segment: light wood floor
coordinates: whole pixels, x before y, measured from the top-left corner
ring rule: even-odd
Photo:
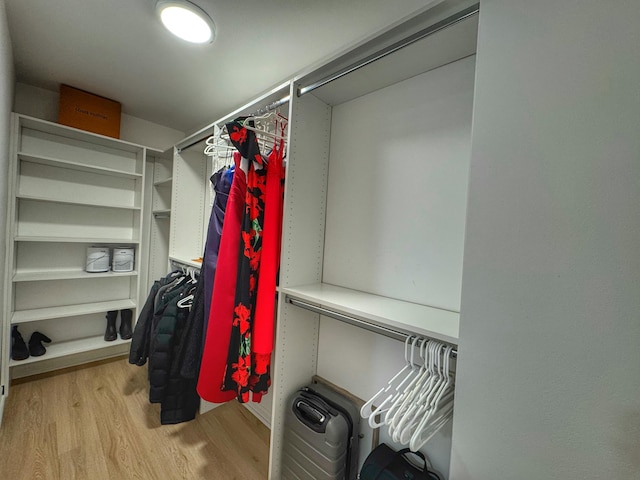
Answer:
[[[268,470],[269,430],[243,407],[234,401],[185,423],[177,425],[161,425],[159,418],[160,405],[148,403],[147,369],[128,364],[124,358],[41,376],[12,385],[5,407],[3,424],[0,433],[0,479],[13,480],[72,480],[176,479],[239,480],[266,479]]]

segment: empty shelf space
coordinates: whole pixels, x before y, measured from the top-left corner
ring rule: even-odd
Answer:
[[[16,324],[55,318],[59,318],[98,313],[114,310],[131,309],[136,307],[136,303],[130,299],[119,300],[104,302],[98,302],[83,304],[54,307],[42,308],[27,310],[15,311],[12,316],[11,323]]]
[[[84,163],[42,156],[31,155],[23,152],[18,152],[18,158],[23,161],[39,164],[72,169],[75,170],[83,171],[128,178],[142,178],[142,173],[129,172],[121,170],[108,168],[99,166],[95,166]]]
[[[130,210],[141,210],[141,206],[123,205],[112,203],[97,202],[76,200],[65,200],[48,197],[18,194],[15,198],[43,202],[47,202],[71,205],[92,206],[90,207],[106,208]]]
[[[281,287],[281,292],[292,298],[344,315],[351,316],[363,321],[409,334],[414,334],[448,342],[454,344],[458,343],[459,313],[455,312],[358,291],[327,284],[321,283],[296,287]]]
[[[28,364],[81,353],[93,351],[103,348],[108,348],[124,344],[130,343],[132,340],[123,340],[119,338],[110,342],[106,342],[102,336],[91,337],[72,340],[59,342],[54,341],[50,344],[46,344],[46,351],[45,355],[37,357],[32,356],[20,361],[10,360],[9,366],[14,367]]]
[[[16,272],[13,277],[13,282],[40,281],[69,280],[78,279],[89,279],[115,277],[138,276],[138,271],[122,272],[112,272],[114,271],[104,272],[90,273],[83,270],[42,270],[40,271],[34,271]]]

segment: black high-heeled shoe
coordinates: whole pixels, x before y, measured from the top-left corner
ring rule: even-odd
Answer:
[[[36,331],[31,335],[29,342],[29,351],[32,356],[43,356],[46,352],[46,348],[42,344],[42,342],[51,343],[51,339],[45,335],[41,333]]]
[[[17,329],[17,325],[13,325],[11,335],[11,359],[18,361],[27,359],[29,356],[29,351],[25,342],[22,336]]]

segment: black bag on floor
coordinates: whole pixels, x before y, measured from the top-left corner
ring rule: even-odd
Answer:
[[[383,442],[371,452],[365,460],[359,476],[359,480],[441,480],[437,474],[429,470],[427,461],[421,452],[412,452],[407,448],[401,450],[397,452],[392,449]],[[419,468],[406,457],[411,454],[415,455],[422,460],[423,466]]]

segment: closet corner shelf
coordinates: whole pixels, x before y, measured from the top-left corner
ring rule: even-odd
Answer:
[[[76,354],[94,351],[100,349],[114,347],[130,343],[132,340],[123,340],[119,338],[114,341],[108,342],[104,341],[103,336],[98,336],[67,341],[57,342],[54,338],[52,343],[47,345],[45,355],[37,357],[30,357],[24,360],[18,361],[11,359],[9,365],[11,367],[16,367],[33,363],[50,360]]]
[[[399,331],[403,333],[419,335],[457,345],[458,341],[459,319],[459,313],[442,309],[394,299],[323,283],[293,287],[281,287],[281,292],[290,297],[299,300],[342,314],[354,317],[369,323]]]
[[[165,179],[154,182],[154,186],[157,187],[164,187],[164,186],[168,187],[172,185],[173,179],[174,178],[170,177]]]
[[[137,271],[123,272],[115,272],[111,271],[107,272],[102,272],[90,273],[83,270],[45,270],[39,271],[33,270],[31,271],[14,272],[13,282],[41,281],[69,280],[78,279],[112,278],[119,277],[130,277],[139,275]]]
[[[60,318],[99,313],[106,313],[107,311],[127,309],[132,309],[136,308],[136,304],[132,299],[114,300],[113,301],[71,305],[14,311],[10,323],[15,324],[44,320],[55,318]]]
[[[142,208],[139,206],[110,203],[85,201],[58,199],[50,197],[39,196],[18,194],[16,198],[33,201],[42,202],[58,203],[63,204],[95,207],[100,208],[118,209],[138,211]]]
[[[153,215],[157,218],[169,218],[171,213],[171,209],[159,209],[157,210],[153,210]]]
[[[99,166],[95,166],[78,162],[30,154],[23,152],[19,152],[18,157],[21,161],[25,161],[42,165],[71,169],[74,170],[126,178],[141,179],[143,175],[141,173],[131,172]]]
[[[40,242],[63,243],[80,243],[103,244],[115,244],[126,245],[137,244],[140,242],[138,239],[126,238],[87,237],[61,237],[39,236],[32,236],[34,235],[24,236],[19,235],[14,238],[15,242]]]
[[[202,265],[202,263],[200,262],[196,262],[190,259],[185,259],[177,257],[171,256],[170,255],[169,260],[182,265],[194,267],[200,269]]]

